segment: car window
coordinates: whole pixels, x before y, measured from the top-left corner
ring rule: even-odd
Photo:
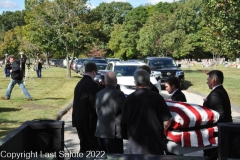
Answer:
[[[161,60],[150,60],[149,62],[149,66],[152,68],[163,68],[172,67],[176,67],[176,64],[173,60],[169,59],[163,59]]]
[[[78,58],[77,63],[82,63],[87,59],[79,59]]]
[[[105,70],[107,65],[101,64],[103,65],[98,64],[97,67],[98,70]]]
[[[133,76],[135,71],[137,70],[138,66],[115,66],[114,71],[117,76]]]
[[[99,63],[107,63],[107,61],[102,59],[91,59],[90,62]]]

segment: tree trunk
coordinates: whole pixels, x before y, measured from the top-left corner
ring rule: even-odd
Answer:
[[[45,52],[47,53],[44,53],[46,60],[46,64],[48,68],[50,66],[49,61],[49,52]]]
[[[67,78],[71,78],[71,70],[69,62],[69,54],[67,54],[66,60],[67,74]]]

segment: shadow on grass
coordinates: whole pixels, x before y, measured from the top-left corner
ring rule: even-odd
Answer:
[[[60,98],[52,97],[49,97],[45,98],[37,99],[33,98],[33,101],[41,100],[46,99],[53,99],[53,100],[66,99],[64,98]]]
[[[5,112],[18,111],[22,109],[14,108],[1,108],[0,106],[0,112]]]
[[[185,80],[184,85],[182,89],[182,90],[186,90],[193,85],[190,81]]]
[[[78,75],[74,76],[70,76],[73,78],[82,78],[82,76]]]
[[[15,124],[19,122],[17,121],[13,121],[4,119],[0,119],[0,138],[2,138],[6,136],[8,134],[13,130],[17,128],[15,127],[8,127],[10,126],[14,126],[11,124]]]

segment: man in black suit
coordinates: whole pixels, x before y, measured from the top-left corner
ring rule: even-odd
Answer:
[[[186,98],[184,94],[184,92],[183,94],[180,88],[180,83],[178,78],[176,77],[169,77],[165,82],[165,87],[169,94],[171,94],[168,100],[177,101],[186,102]]]
[[[225,123],[232,122],[231,110],[231,106],[230,101],[228,94],[224,88],[222,84],[223,84],[224,78],[222,71],[217,70],[213,70],[206,74],[208,74],[207,82],[209,89],[213,90],[210,93],[204,101],[203,106],[204,106],[216,111],[220,114],[220,117],[218,122]],[[216,160],[218,157],[217,149],[213,148],[215,149],[212,149],[204,150],[204,156],[208,159],[212,160]]]
[[[97,120],[97,116],[95,107],[95,98],[96,94],[99,90],[97,83],[95,83],[93,79],[96,77],[97,71],[97,67],[95,63],[90,62],[86,64],[85,70],[85,74],[83,77],[78,83],[75,88],[74,93],[73,106],[72,119],[72,123],[73,127],[76,127],[80,141],[80,152],[85,153],[87,152],[85,151],[95,150],[93,151],[99,150],[98,142],[96,137],[94,136],[96,127]]]
[[[98,118],[96,130],[95,135],[98,139],[99,145],[101,150],[105,151],[107,153],[116,153],[123,154],[123,140],[121,134],[121,128],[120,124],[122,116],[122,109],[124,104],[125,96],[123,92],[116,88],[117,86],[117,80],[116,75],[114,72],[110,71],[105,74],[105,81],[106,87],[102,90],[97,93],[96,98],[96,110]]]
[[[126,99],[124,106],[121,125],[123,139],[124,138],[128,139],[129,145],[130,153],[135,154],[153,154],[162,155],[163,153],[162,142],[163,144],[163,136],[166,132],[172,121],[172,117],[168,107],[162,96],[158,93],[149,90],[150,76],[148,72],[139,68],[134,74],[134,76],[136,91],[130,94]]]

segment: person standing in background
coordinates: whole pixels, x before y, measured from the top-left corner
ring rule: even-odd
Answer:
[[[178,78],[176,77],[168,77],[170,78],[166,79],[165,83],[165,87],[168,92],[170,95],[168,100],[174,101],[178,101],[185,102],[187,101],[185,96],[184,93],[183,94],[180,88],[180,82]]]
[[[95,63],[90,62],[86,64],[85,69],[85,73],[83,77],[77,84],[74,90],[73,108],[72,115],[72,127],[76,127],[79,139],[80,139],[80,152],[85,153],[88,151],[94,151],[99,150],[99,147],[97,139],[94,135],[96,130],[97,118],[97,116],[95,106],[95,98],[96,94],[99,90],[99,88],[97,84],[94,80],[96,76],[97,72],[97,67]]]
[[[24,57],[24,53],[22,52],[18,53],[20,54],[20,59],[19,57],[20,65],[20,69],[21,69],[23,73],[23,77],[25,77],[25,70],[26,58]]]
[[[41,75],[42,71],[42,61],[40,57],[39,59],[39,54],[37,54],[37,56],[35,60],[35,66],[37,77],[40,78],[42,77],[42,73]]]
[[[21,69],[20,68],[20,63],[19,61],[15,61],[15,57],[14,55],[10,55],[9,58],[10,58],[11,68],[10,72],[11,74],[11,80],[9,84],[6,92],[6,96],[1,98],[3,99],[1,100],[9,100],[11,96],[12,90],[14,87],[16,83],[17,85],[17,82],[23,92],[27,100],[28,101],[32,101],[32,99],[29,93],[25,87],[23,83],[23,74]]]
[[[5,75],[6,77],[10,77],[10,75],[11,63],[10,63],[8,54],[5,54],[5,58],[3,62]]]

